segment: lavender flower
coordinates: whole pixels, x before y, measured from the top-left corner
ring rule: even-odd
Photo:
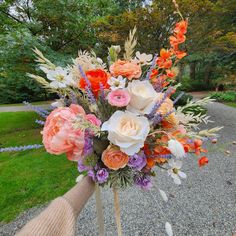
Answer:
[[[173,104],[176,104],[180,98],[184,95],[184,92],[181,92],[176,98],[173,102]]]
[[[140,170],[144,169],[143,168],[146,164],[147,163],[145,154],[143,153],[145,152],[140,151],[142,152],[140,152],[137,154],[135,154],[129,157],[129,159],[128,166],[135,169],[140,171]]]
[[[151,177],[147,175],[142,175],[144,176],[138,176],[134,177],[134,183],[140,187],[144,190],[150,190],[152,187],[153,186],[151,181]]]
[[[168,112],[163,116],[158,116],[154,117],[153,122],[153,124],[158,124],[159,123],[167,117],[174,112],[173,108],[172,110]]]
[[[14,147],[0,148],[0,153],[3,152],[7,152],[22,151],[34,149],[38,149],[43,147],[43,145],[39,144],[34,144],[34,145],[18,146]]]
[[[50,112],[42,108],[35,106],[34,106],[29,103],[25,101],[23,103],[32,110],[34,111],[42,117],[44,118],[48,118],[47,117]]]
[[[91,104],[96,104],[96,100],[91,90],[87,85],[85,89],[88,97],[88,99]]]
[[[46,124],[45,123],[44,121],[36,119],[35,122],[36,123],[42,125]]]
[[[109,176],[109,175],[108,171],[104,168],[101,168],[101,169],[97,171],[96,176],[98,183],[102,184],[102,183],[106,182]]]
[[[101,94],[101,98],[104,102],[106,97],[103,84],[101,82],[99,83]]]
[[[84,72],[81,66],[82,65],[78,65],[78,67],[82,77],[83,77],[86,83],[90,90],[91,86],[91,83],[88,78],[86,74]]]
[[[152,118],[156,113],[156,112],[161,106],[165,101],[168,96],[170,95],[173,90],[173,88],[168,88],[161,100],[155,104],[151,111],[148,115],[148,118]]]

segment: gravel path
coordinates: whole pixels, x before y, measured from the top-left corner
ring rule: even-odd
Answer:
[[[228,107],[222,104],[215,103],[208,106],[209,113],[216,122],[208,126],[225,126],[217,145],[211,150],[208,156],[210,161],[207,167],[199,169],[197,164],[197,160],[191,157],[185,162],[183,169],[188,176],[181,186],[176,186],[166,174],[159,171],[156,184],[158,186],[168,194],[169,200],[167,203],[163,202],[155,188],[150,192],[143,192],[136,188],[128,189],[120,193],[120,200],[123,230],[123,234],[129,236],[141,235],[148,236],[165,236],[164,225],[166,221],[171,222],[175,236],[231,236],[236,231],[236,146],[231,143],[236,140],[236,109]],[[77,230],[77,235],[90,236],[97,235],[95,204],[93,197],[86,206],[78,219]],[[116,229],[114,217],[113,199],[111,190],[105,189],[102,194],[104,204],[105,218],[105,223],[107,235],[116,235]],[[0,227],[0,235],[13,235],[16,230],[22,227],[22,225],[41,211],[44,207],[31,209],[20,216],[14,222]],[[225,155],[225,150],[231,150],[231,155]]]
[[[23,105],[21,106],[0,106],[0,112],[12,112],[25,111],[29,111],[33,110],[29,107]],[[50,104],[47,104],[43,105],[34,105],[32,106],[39,107],[46,109],[50,106]]]

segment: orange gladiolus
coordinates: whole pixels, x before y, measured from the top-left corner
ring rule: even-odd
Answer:
[[[181,59],[187,55],[187,53],[183,51],[176,51],[174,52],[177,58],[180,59]]]
[[[174,70],[166,70],[166,73],[168,77],[172,78],[176,76],[176,74]]]
[[[182,33],[180,34],[186,34],[187,32],[188,21],[187,20],[183,20],[177,23],[176,24],[174,31],[176,34]]]
[[[169,59],[171,55],[171,52],[167,50],[166,51],[163,47],[163,49],[161,49],[160,53],[160,57],[165,60]]]
[[[205,156],[201,157],[198,161],[199,167],[206,166],[204,165],[208,164],[209,161],[207,157]]]

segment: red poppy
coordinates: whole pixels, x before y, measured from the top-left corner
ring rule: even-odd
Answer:
[[[91,87],[92,91],[96,97],[97,97],[100,90],[100,84],[102,84],[105,90],[106,89],[110,88],[107,82],[109,78],[110,77],[108,73],[101,69],[97,69],[95,70],[86,71],[86,75],[91,84]],[[88,86],[85,79],[83,78],[81,78],[79,82],[80,84],[80,88],[86,89],[85,88]]]

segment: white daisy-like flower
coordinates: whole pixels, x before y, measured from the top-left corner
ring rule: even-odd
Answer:
[[[180,142],[174,139],[172,139],[168,141],[168,148],[173,155],[178,158],[182,158],[185,157],[186,154],[183,146]]]
[[[182,166],[182,162],[180,160],[176,160],[170,159],[168,163],[171,168],[167,171],[169,176],[170,175],[173,179],[175,184],[180,185],[181,183],[181,178],[185,179],[188,176],[185,173],[180,170]]]
[[[75,81],[73,79],[72,73],[71,73],[66,69],[61,68],[63,67],[56,67],[55,70],[48,70],[47,73],[47,78],[51,81],[50,86],[53,88],[64,88],[68,86],[69,85],[75,85]]]
[[[110,85],[111,90],[115,90],[125,88],[126,82],[126,78],[124,78],[121,76],[116,77],[118,78],[112,77],[108,80],[108,84]]]
[[[135,62],[140,64],[143,65],[150,65],[153,57],[152,54],[147,54],[143,53],[141,54],[138,50],[135,55],[136,56],[134,60]]]

